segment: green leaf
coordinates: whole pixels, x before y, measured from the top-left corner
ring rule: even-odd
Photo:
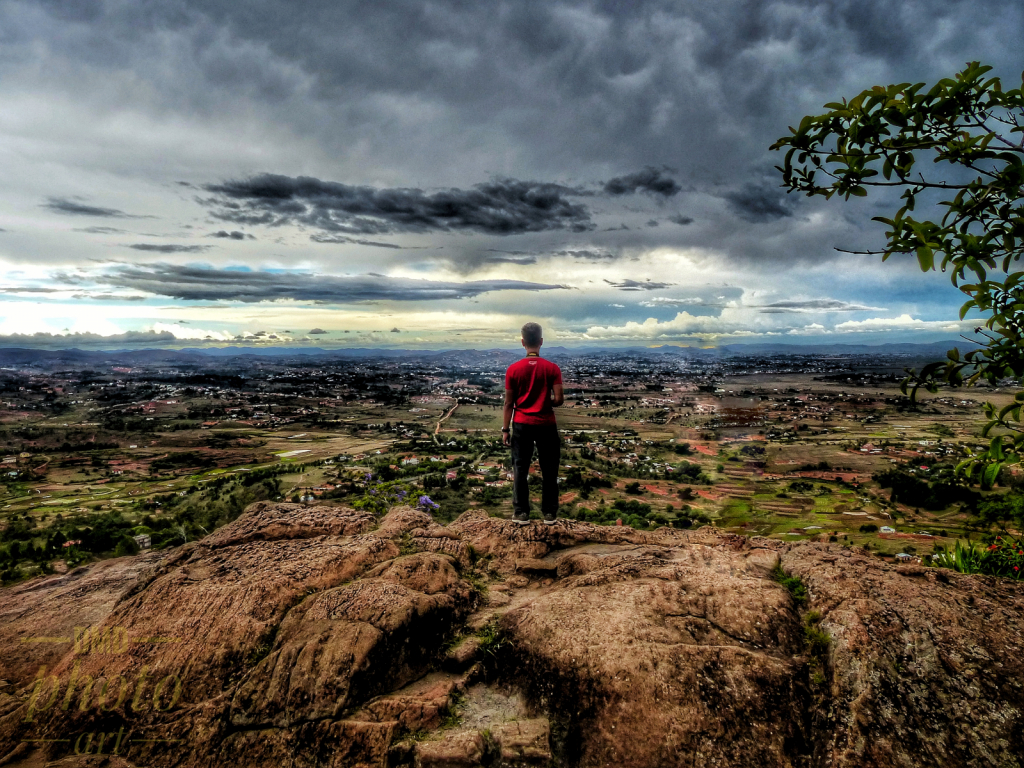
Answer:
[[[988,489],[992,487],[996,480],[1002,466],[1002,462],[998,462],[987,465],[984,470],[982,477],[982,484],[983,488]]]
[[[928,271],[934,269],[934,254],[931,248],[927,246],[921,246],[916,249],[917,258],[922,271]]]

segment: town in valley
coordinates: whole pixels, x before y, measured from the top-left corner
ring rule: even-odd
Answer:
[[[5,584],[100,558],[192,542],[235,518],[252,502],[264,500],[363,507],[379,512],[398,504],[420,505],[444,523],[477,506],[495,517],[511,517],[511,463],[500,436],[504,370],[518,355],[512,351],[313,353],[293,349],[258,355],[244,350],[47,353],[6,350],[0,362],[0,570]],[[923,362],[912,354],[731,352],[667,347],[597,351],[554,349],[545,353],[562,367],[567,397],[557,416],[563,439],[560,518],[637,528],[713,526],[729,533],[793,541],[813,539],[866,548],[880,558],[921,561],[978,532],[978,508],[1017,482],[1007,469],[995,490],[983,492],[957,478],[955,466],[984,447],[982,402],[1008,403],[1014,390],[988,387],[920,392],[915,402],[899,391],[906,370]]]

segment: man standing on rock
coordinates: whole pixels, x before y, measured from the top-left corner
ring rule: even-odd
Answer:
[[[514,479],[513,484],[513,520],[521,525],[529,522],[530,504],[528,482],[528,473],[536,446],[542,478],[542,512],[546,525],[556,522],[559,499],[557,480],[560,457],[560,440],[553,408],[564,403],[562,375],[557,365],[540,357],[539,352],[543,342],[541,325],[530,321],[522,327],[522,344],[527,353],[525,358],[511,365],[506,373],[503,419],[503,443],[511,446]]]

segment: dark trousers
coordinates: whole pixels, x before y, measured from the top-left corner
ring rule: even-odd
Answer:
[[[556,425],[550,424],[538,425],[513,423],[511,435],[511,453],[514,477],[513,484],[513,507],[516,514],[529,514],[530,508],[528,481],[528,475],[534,452],[536,446],[542,477],[542,513],[556,515],[559,503],[558,485],[557,481],[560,457],[560,439]]]

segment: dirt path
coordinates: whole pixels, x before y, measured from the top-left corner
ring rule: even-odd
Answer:
[[[439,445],[438,437],[442,424],[451,416],[458,407],[458,403],[455,403],[437,422],[433,436],[434,443]]]

